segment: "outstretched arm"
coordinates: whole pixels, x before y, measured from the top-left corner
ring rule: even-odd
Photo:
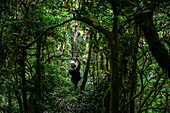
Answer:
[[[79,67],[81,64],[81,63],[79,59],[77,59]]]
[[[77,58],[79,57],[74,57],[73,60],[77,60],[78,62],[78,67],[80,68],[81,63],[79,59]]]

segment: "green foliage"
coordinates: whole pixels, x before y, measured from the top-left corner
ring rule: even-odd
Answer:
[[[44,29],[47,29],[54,25],[59,24],[75,16],[79,16],[88,18],[99,24],[104,28],[111,32],[115,23],[113,23],[114,13],[113,8],[110,2],[98,0],[90,1],[86,2],[82,1],[78,2],[74,0],[67,0],[69,1],[67,5],[65,0],[56,0],[12,1],[6,0],[8,1],[1,1],[0,16],[0,82],[0,112],[18,113],[23,111],[25,102],[23,96],[26,92],[27,105],[30,113],[45,112],[49,112],[92,113],[97,113],[103,111],[103,101],[107,95],[106,91],[109,87],[110,81],[110,74],[111,70],[110,65],[111,55],[110,50],[112,49],[109,45],[110,40],[99,31],[94,30],[91,25],[82,22],[72,21],[61,26],[51,29],[44,33]],[[153,57],[148,44],[145,39],[143,33],[139,28],[138,22],[142,20],[136,17],[142,14],[154,12],[153,21],[155,26],[158,31],[159,40],[168,51],[170,42],[168,35],[169,16],[168,13],[169,9],[168,2],[164,1],[158,5],[147,0],[133,1],[127,1],[121,0],[118,8],[119,12],[118,21],[118,42],[117,46],[118,50],[119,68],[119,85],[120,106],[121,112],[137,112],[146,98],[146,100],[141,110],[152,113],[167,112],[169,109],[167,103],[169,81],[168,82],[166,74],[158,64],[155,58]],[[79,89],[74,90],[68,71],[70,67],[69,63],[72,58],[73,48],[73,41],[75,29],[75,24],[80,24],[78,40],[78,57],[82,63],[80,71],[82,78],[79,83],[79,87],[82,81],[87,57],[88,44],[92,44],[92,58],[90,66],[89,75],[85,89],[81,95]],[[89,33],[93,30],[96,35],[93,39],[89,41]],[[86,28],[90,29],[86,36],[86,40],[83,39],[84,33]],[[134,97],[134,111],[129,107],[132,103],[131,99]],[[157,5],[154,11],[147,7],[151,5]],[[30,47],[20,46],[25,45],[33,43]],[[37,40],[36,40],[42,33],[44,35]],[[154,109],[146,109],[149,107],[153,107]],[[25,57],[23,56],[25,50]],[[156,108],[163,108],[161,109],[155,109]]]

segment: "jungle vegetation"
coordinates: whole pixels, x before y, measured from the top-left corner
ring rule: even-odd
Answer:
[[[102,113],[170,113],[170,103],[169,99],[170,95],[169,83],[170,73],[170,38],[169,34],[170,16],[170,2],[167,0],[1,0],[0,3],[0,112],[3,113]],[[81,67],[80,71],[82,79],[79,82],[79,88],[74,90],[68,71],[70,68],[70,62],[74,57],[78,57],[81,62]]]

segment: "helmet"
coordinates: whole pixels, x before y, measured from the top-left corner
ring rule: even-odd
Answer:
[[[70,62],[71,66],[75,66],[77,64],[73,61]]]

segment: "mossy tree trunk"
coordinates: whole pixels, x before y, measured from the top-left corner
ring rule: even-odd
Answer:
[[[130,78],[132,82],[131,81],[132,84],[131,85],[130,98],[134,98],[132,97],[136,94],[137,80],[137,70],[136,72],[137,68],[137,60],[138,46],[139,39],[138,32],[138,27],[135,27],[135,32],[134,30],[135,34],[134,33],[135,37],[135,38],[133,42],[131,43],[133,43],[132,50],[132,70],[131,77]],[[135,100],[133,99],[130,103],[130,113],[135,113]]]
[[[41,77],[42,79],[41,72],[41,67],[40,69],[41,65],[40,63],[41,59],[40,56],[41,52],[40,54],[41,48],[41,42],[40,39],[37,43],[36,48],[36,60],[37,64],[36,69],[36,75],[38,76],[34,77],[38,79],[35,79],[35,87],[37,87],[36,91],[37,89],[36,94],[36,100],[34,100],[36,104],[37,102],[40,103],[41,101],[42,96],[41,95],[42,91],[41,80],[42,82]],[[40,111],[41,106],[37,105],[36,106],[38,107],[34,107],[34,111],[37,113],[41,112]]]
[[[111,37],[109,43],[110,41],[111,51],[111,72],[110,87],[110,113],[119,113],[119,84],[118,69],[118,54],[117,50],[118,50],[117,46],[117,42],[118,38],[117,39],[118,23],[118,11],[116,6],[113,6],[114,15],[113,22],[114,23],[113,28],[113,37]]]
[[[25,63],[27,56],[26,48],[22,48],[22,55],[20,61],[21,72],[22,84],[22,89],[23,103],[24,110],[22,111],[25,113],[29,113],[27,96],[27,91],[26,76],[26,63]],[[24,13],[25,13],[24,16],[25,19],[28,19],[28,14],[29,8],[26,4],[25,2],[23,5],[25,9],[26,9]],[[25,45],[26,43],[26,38],[24,35],[20,38],[23,40],[23,44]],[[29,27],[27,25],[26,23],[26,27]]]
[[[136,20],[138,24],[139,24],[141,29],[143,30],[145,38],[146,38],[147,42],[152,53],[152,54],[158,63],[162,68],[164,70],[169,72],[170,73],[170,54],[169,56],[168,52],[164,46],[161,42],[158,35],[157,31],[153,23],[153,12],[152,10],[154,9],[150,9],[150,12],[142,13],[136,17]],[[170,78],[170,74],[167,76]]]
[[[90,68],[90,64],[92,49],[92,43],[89,43],[89,48],[87,60],[87,63],[86,63],[84,75],[82,85],[81,83],[80,90],[81,90],[80,92],[81,94],[84,89],[88,78],[88,73]],[[93,32],[91,32],[89,41],[91,41],[93,36]]]
[[[21,64],[20,62],[21,71],[22,85],[22,93],[23,101],[24,113],[28,113],[28,109],[27,96],[26,82],[26,78],[25,71],[26,70],[25,67],[26,53],[26,49],[23,48],[22,55],[20,60]]]

